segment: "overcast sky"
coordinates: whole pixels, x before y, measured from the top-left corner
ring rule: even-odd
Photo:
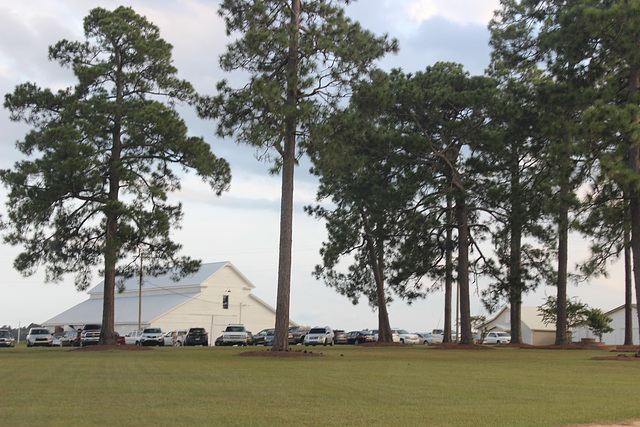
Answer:
[[[141,1],[39,0],[20,1],[0,0],[0,94],[11,93],[16,85],[28,81],[56,90],[76,83],[71,72],[47,60],[47,48],[62,39],[83,40],[82,21],[92,7],[113,9],[122,4],[132,7],[160,28],[162,37],[174,46],[173,57],[181,78],[189,80],[200,93],[214,93],[216,82],[224,78],[241,82],[241,76],[229,76],[218,69],[218,59],[228,41],[222,20],[217,15],[218,1],[206,0]],[[253,150],[232,141],[214,138],[215,122],[199,120],[190,110],[183,113],[191,134],[205,137],[215,153],[230,162],[233,176],[230,191],[216,198],[208,188],[191,175],[183,181],[183,190],[171,200],[183,202],[184,213],[183,228],[175,232],[175,239],[183,245],[183,253],[210,262],[231,261],[256,287],[253,293],[275,307],[278,253],[280,176],[268,176],[268,166],[256,160]],[[401,68],[407,72],[422,70],[438,61],[458,61],[473,75],[482,74],[489,62],[488,23],[499,4],[499,0],[360,0],[347,7],[347,15],[378,35],[386,33],[400,41],[400,53],[383,58],[379,65],[384,69]],[[325,236],[324,225],[304,214],[303,207],[314,202],[316,185],[303,164],[296,172],[293,261],[291,292],[291,320],[307,325],[326,325],[347,330],[377,327],[377,316],[364,300],[356,306],[311,276],[312,269],[320,260],[318,251]],[[86,293],[75,291],[72,276],[57,284],[45,284],[42,272],[25,279],[11,266],[20,248],[0,244],[0,270],[4,276],[0,283],[0,326],[43,322],[87,298]],[[394,302],[389,309],[391,325],[414,331],[426,331],[443,326],[443,292],[435,292],[425,300],[408,305],[400,301]],[[609,278],[594,280],[577,288],[571,285],[567,293],[606,311],[624,303],[624,286],[621,265],[615,265]],[[0,109],[0,169],[10,168],[19,157],[14,145],[27,131],[25,125],[8,121],[8,110]],[[573,263],[584,257],[589,243],[573,235],[570,249]],[[555,295],[555,289],[548,286],[525,298],[524,305],[540,305],[546,295]],[[472,284],[472,315],[483,314],[489,316],[483,309],[476,291],[482,290],[482,282]],[[0,212],[4,212],[5,189],[0,189]]]

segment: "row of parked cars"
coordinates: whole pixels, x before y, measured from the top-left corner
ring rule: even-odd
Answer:
[[[132,331],[124,336],[124,344],[128,345],[149,346],[198,346],[196,345],[209,346],[208,332],[203,328],[197,327],[181,330],[175,330],[167,332],[163,332],[161,328],[153,327],[148,327],[140,330]]]
[[[356,330],[347,332],[339,329],[333,329],[327,326],[313,328],[302,326],[296,326],[289,329],[289,344],[294,345],[299,344],[307,346],[327,345],[332,346],[335,344],[351,344],[355,345],[378,341],[378,330]],[[442,342],[442,338],[432,333],[410,333],[403,329],[392,329],[393,341],[406,344],[425,344],[427,345],[438,344]],[[268,346],[273,344],[275,329],[272,328],[261,331],[254,335],[251,344]]]
[[[158,327],[148,327],[143,329],[132,331],[123,337],[116,334],[116,338],[119,344],[146,346],[209,346],[209,339],[207,331],[200,327],[164,332]],[[289,345],[299,344],[309,346],[343,344],[360,344],[378,341],[378,330],[359,330],[347,332],[326,326],[313,328],[302,326],[297,326],[289,328]],[[40,346],[84,346],[98,344],[101,330],[101,324],[88,324],[83,327],[66,333],[61,336],[55,336],[46,328],[31,328],[26,338],[27,347]],[[223,332],[214,342],[215,346],[234,345],[273,345],[275,328],[264,329],[254,335],[242,325],[228,325]],[[442,329],[428,333],[410,333],[403,329],[392,329],[393,341],[406,344],[433,345],[443,343]],[[474,336],[474,341],[489,344],[510,344],[511,337],[507,332],[492,331],[485,334],[483,338]],[[16,342],[8,330],[0,329],[0,346],[14,347]]]

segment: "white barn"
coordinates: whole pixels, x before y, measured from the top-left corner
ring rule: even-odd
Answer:
[[[115,329],[119,334],[124,335],[138,328],[139,316],[142,327],[148,326],[159,327],[164,331],[168,331],[193,327],[203,327],[210,332],[210,344],[221,334],[226,325],[241,323],[254,333],[266,328],[273,328],[275,324],[275,309],[251,293],[254,285],[229,262],[203,264],[198,272],[176,282],[167,275],[144,278],[140,297],[139,277],[134,277],[125,281],[123,291],[115,294]],[[89,299],[65,311],[43,323],[45,327],[58,330],[72,329],[90,323],[101,323],[103,308],[103,281],[88,291]],[[297,323],[289,322],[293,327]]]
[[[521,324],[522,342],[526,344],[537,345],[552,345],[555,341],[555,325],[547,325],[542,321],[542,317],[535,306],[521,306]],[[505,307],[497,313],[495,317],[484,324],[483,327],[486,331],[496,330],[510,333],[511,323],[511,312],[509,307]]]
[[[625,306],[623,305],[613,309],[605,314],[613,319],[610,325],[614,330],[612,333],[603,334],[602,342],[608,345],[624,345],[625,329]],[[572,341],[579,342],[584,338],[599,339],[585,326],[574,328],[572,335]],[[632,306],[632,321],[633,329],[632,336],[634,344],[638,344],[639,335],[638,322],[638,314],[637,307],[634,303]]]

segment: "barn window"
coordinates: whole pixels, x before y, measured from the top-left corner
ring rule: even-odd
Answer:
[[[222,308],[224,309],[228,309],[229,307],[229,296],[227,295],[223,295],[222,304]]]

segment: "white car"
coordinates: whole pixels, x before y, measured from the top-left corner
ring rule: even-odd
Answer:
[[[164,346],[164,335],[161,329],[162,328],[148,327],[143,329],[139,341],[135,344],[142,346]]]
[[[398,333],[393,330],[392,331],[392,341],[395,342],[400,342],[400,338],[398,334]],[[379,337],[379,331],[376,329],[371,330],[371,331],[374,335],[375,339],[373,340],[377,342]]]
[[[484,340],[484,344],[507,344],[511,342],[511,337],[509,333],[498,331],[492,331],[488,332]]]
[[[164,346],[184,346],[184,338],[187,332],[186,330],[174,330],[164,334]]]
[[[399,342],[403,344],[419,344],[420,340],[417,334],[414,334],[410,333],[403,329],[392,329],[392,334],[397,334],[398,336]]]
[[[312,345],[321,345],[325,346],[327,345],[334,346],[334,335],[333,331],[330,327],[326,326],[324,327],[317,327],[311,328],[307,334],[304,338],[303,342],[305,346]]]
[[[416,333],[418,336],[420,340],[420,344],[428,345],[432,345],[441,344],[442,342],[442,338],[441,336],[437,336],[431,333],[428,333],[425,332],[421,333]]]
[[[233,325],[228,325],[223,332],[222,339],[222,344],[229,346],[238,345],[244,346],[248,345],[249,341],[249,334],[245,329],[244,325],[238,324]]]
[[[50,331],[46,328],[31,328],[26,338],[27,347],[38,346],[53,346],[53,336]]]
[[[138,345],[138,343],[142,334],[142,330],[134,330],[136,331],[132,331],[125,335],[125,344],[128,345]]]

